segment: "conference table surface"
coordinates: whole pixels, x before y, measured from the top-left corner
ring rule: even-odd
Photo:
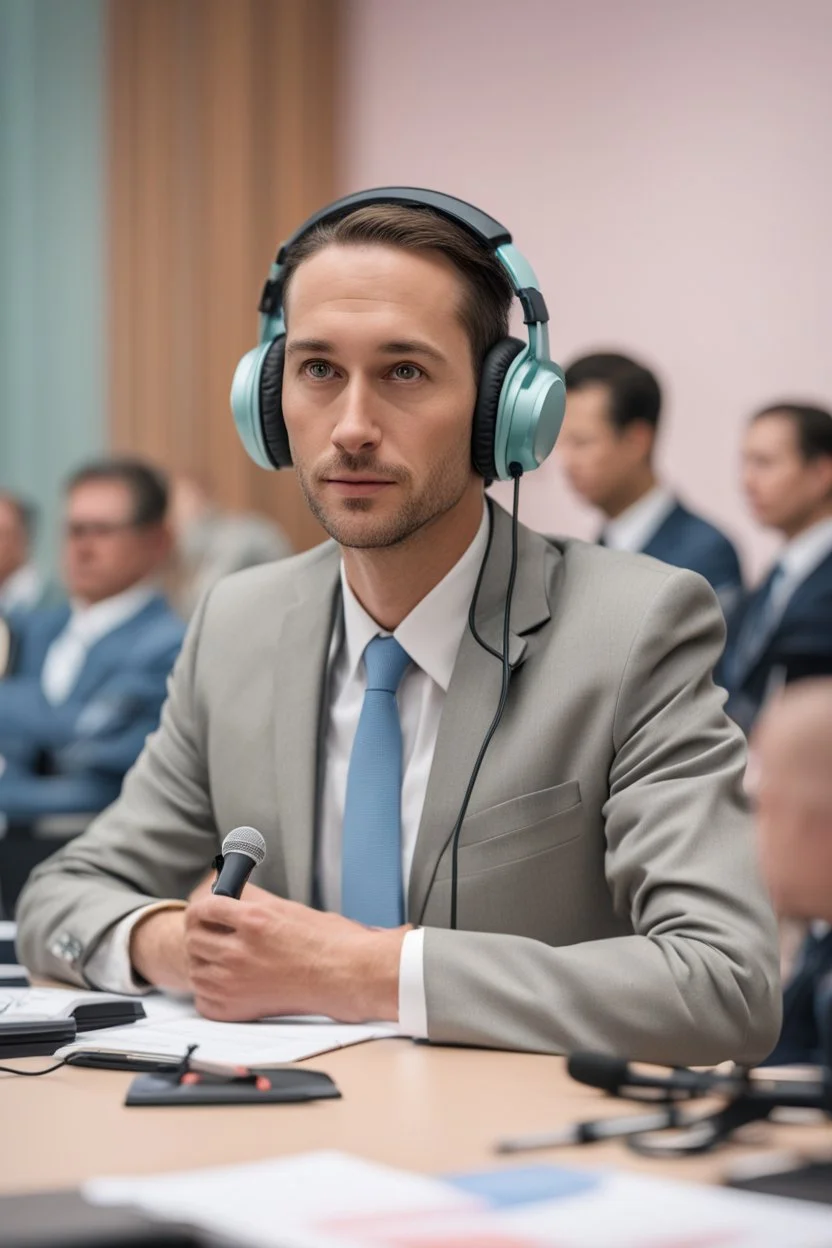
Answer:
[[[642,1111],[631,1102],[612,1099],[572,1081],[559,1057],[426,1045],[403,1039],[386,1039],[365,1043],[308,1060],[307,1066],[329,1072],[342,1091],[342,1099],[291,1105],[166,1108],[125,1108],[123,1101],[133,1074],[68,1067],[36,1079],[0,1073],[0,1191],[7,1193],[74,1187],[93,1176],[149,1173],[246,1162],[319,1149],[337,1149],[379,1162],[426,1173],[545,1161],[587,1165],[611,1165],[689,1181],[720,1182],[741,1157],[761,1157],[770,1149],[797,1151],[810,1157],[832,1154],[832,1128],[829,1123],[791,1125],[763,1123],[747,1128],[744,1139],[707,1155],[669,1160],[642,1159],[617,1141],[502,1157],[493,1150],[498,1137],[547,1130],[580,1120]],[[16,1064],[32,1070],[49,1059],[27,1059]]]

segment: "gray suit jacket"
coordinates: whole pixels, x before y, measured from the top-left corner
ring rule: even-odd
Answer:
[[[665,1063],[751,1062],[769,1053],[778,1035],[780,1006],[775,925],[757,873],[741,786],[745,754],[742,734],[727,718],[710,672],[723,644],[724,626],[713,592],[702,578],[642,556],[626,556],[575,541],[550,541],[521,527],[510,652],[513,670],[507,707],[477,782],[460,841],[459,931],[450,931],[450,834],[473,763],[500,696],[501,664],[464,634],[445,704],[410,877],[408,919],[424,926],[428,1023],[430,1040],[553,1052],[594,1049]],[[328,648],[340,598],[338,548],[328,543],[293,559],[240,573],[220,583],[199,609],[175,669],[161,726],[126,779],[121,798],[82,835],[35,872],[18,910],[20,957],[37,972],[84,982],[84,965],[102,934],[132,909],[157,898],[185,896],[207,870],[225,832],[244,823],[262,830],[269,853],[254,879],[274,892],[309,904],[313,896],[316,808]],[[477,614],[484,639],[499,648],[510,548],[510,521],[493,507],[494,538]]]

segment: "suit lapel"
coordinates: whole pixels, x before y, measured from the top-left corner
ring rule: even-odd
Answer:
[[[283,847],[288,895],[309,905],[312,901],[314,848],[320,765],[324,752],[320,737],[326,721],[322,713],[325,694],[329,651],[336,609],[340,604],[338,550],[331,542],[321,550],[321,558],[307,566],[293,584],[294,600],[286,607],[277,640],[274,670],[275,745],[277,764],[277,819]]]
[[[87,653],[80,674],[70,694],[70,701],[86,701],[94,692],[103,679],[122,664],[128,647],[131,633],[141,637],[163,604],[161,597],[153,597],[141,610],[95,642]]]
[[[738,622],[735,645],[737,649],[733,679],[736,685],[742,684],[751,674],[763,658],[777,637],[788,630],[793,618],[802,619],[807,613],[807,605],[811,603],[819,586],[829,579],[832,568],[832,555],[829,555],[794,589],[781,612],[773,614],[750,640],[747,645],[743,647],[743,633],[749,620],[753,621],[758,611],[761,597],[765,595],[770,584],[771,574],[760,588],[749,599],[746,611]]]
[[[443,709],[411,871],[408,899],[408,920],[419,923],[435,873],[452,831],[477,757],[498,705],[502,678],[502,662],[483,651],[467,628],[461,643]],[[561,556],[546,540],[521,526],[519,532],[519,558],[512,605],[509,656],[513,671],[524,661],[527,647],[525,636],[550,618],[547,588],[553,564]],[[490,502],[492,541],[477,610],[477,628],[484,641],[501,652],[505,596],[511,559],[511,519],[502,509]],[[483,769],[490,764],[487,754]]]
[[[686,513],[680,504],[676,503],[642,549],[641,553],[664,560],[666,552],[673,552],[680,531],[686,518]]]

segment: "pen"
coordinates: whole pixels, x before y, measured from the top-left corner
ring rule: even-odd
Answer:
[[[633,1116],[618,1117],[577,1123],[552,1132],[508,1138],[497,1142],[496,1151],[503,1153],[508,1153],[581,1144],[683,1125],[688,1121],[674,1106],[668,1106],[660,1111]]]

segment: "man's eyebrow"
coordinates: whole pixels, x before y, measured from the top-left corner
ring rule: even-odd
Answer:
[[[335,350],[334,345],[326,340],[309,338],[307,339],[298,339],[290,340],[286,348],[286,354],[305,352],[327,354],[333,354]]]
[[[413,339],[409,340],[396,340],[385,343],[379,348],[383,354],[393,355],[421,354],[441,362],[446,362],[446,357],[435,347],[421,340]]]
[[[412,339],[390,341],[380,345],[378,349],[380,353],[394,356],[399,355],[420,354],[441,362],[446,362],[446,358],[437,348],[421,340]],[[322,339],[307,338],[303,339],[292,339],[287,343],[286,354],[315,353],[327,355],[336,354],[336,347],[332,342]]]

